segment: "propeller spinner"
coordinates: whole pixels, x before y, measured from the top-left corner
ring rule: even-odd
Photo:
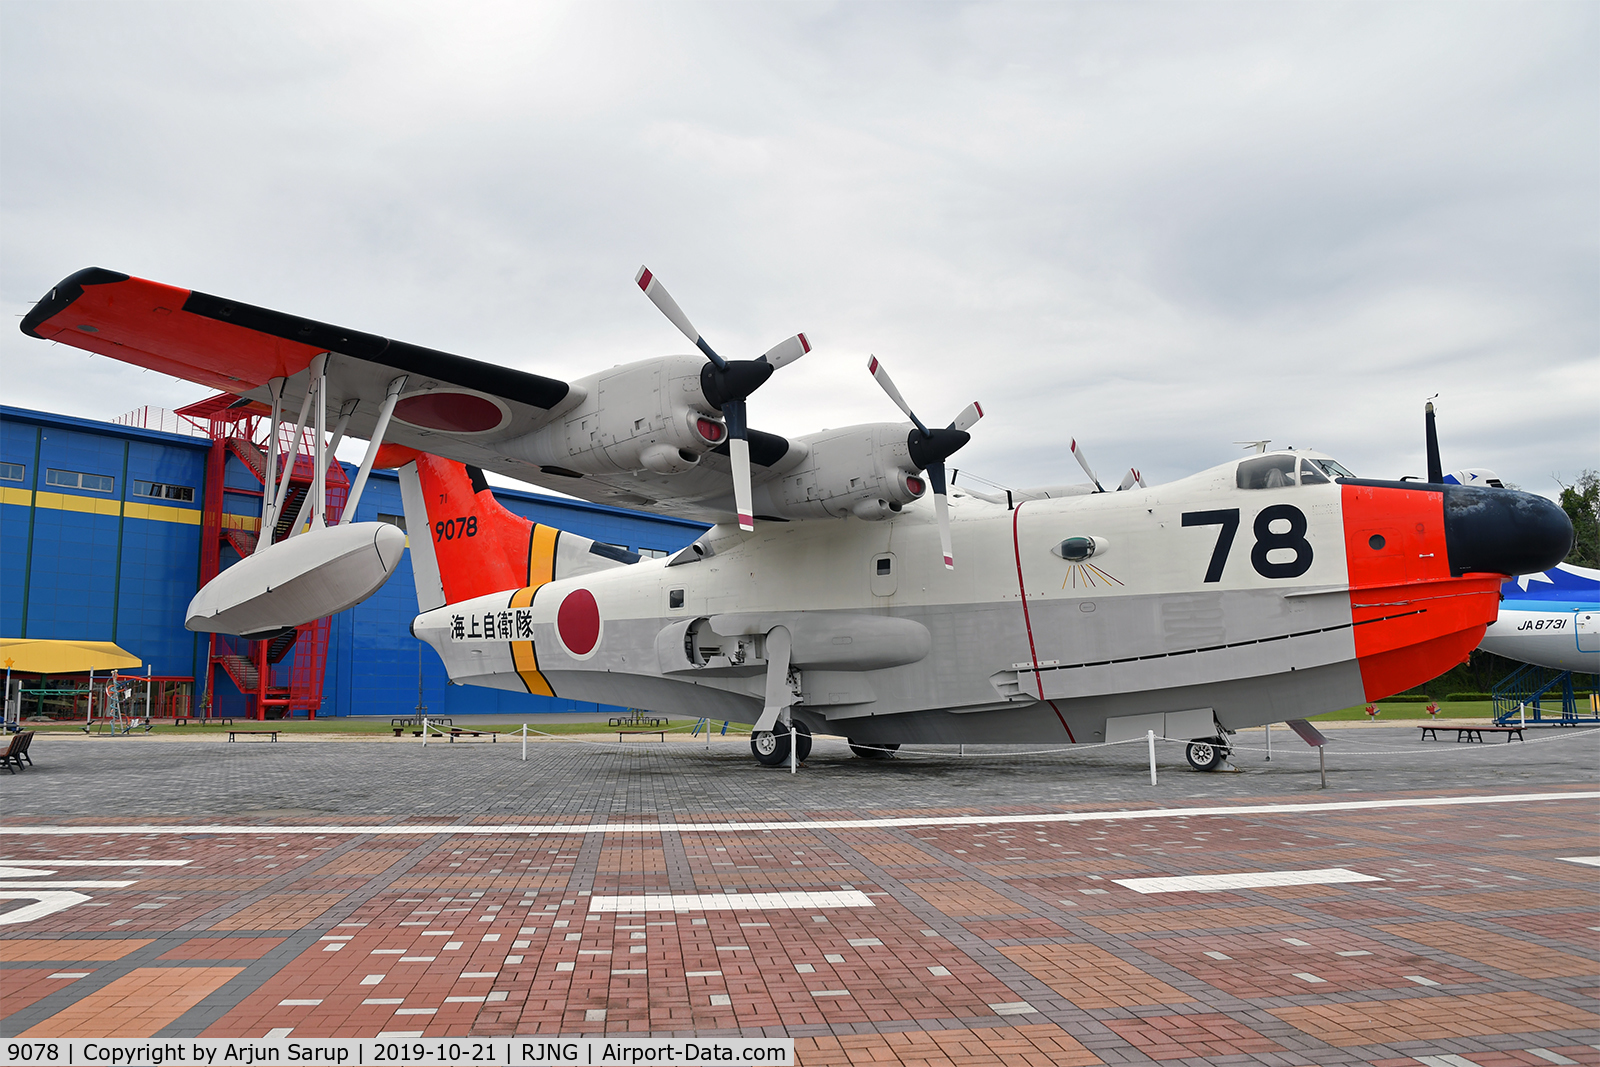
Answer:
[[[647,267],[641,266],[635,280],[643,292],[662,312],[709,360],[701,373],[702,391],[707,400],[721,410],[728,430],[729,454],[733,469],[735,505],[741,530],[752,531],[754,526],[746,401],[776,370],[809,352],[811,345],[803,332],[788,338],[754,360],[726,360],[712,349],[658,280]]]
[[[920,420],[906,402],[881,363],[874,357],[869,357],[868,370],[890,398],[917,427],[908,438],[908,446],[912,463],[926,472],[932,489],[944,563],[947,569],[953,569],[953,551],[948,506],[945,461],[970,440],[968,429],[983,417],[981,406],[975,402],[962,411],[946,429],[930,429]]]

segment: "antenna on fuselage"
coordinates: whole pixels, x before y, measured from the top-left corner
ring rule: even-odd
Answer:
[[[1245,441],[1236,441],[1234,443],[1248,449],[1253,449],[1258,454],[1262,454],[1267,451],[1267,447],[1271,442],[1270,438],[1265,440]]]

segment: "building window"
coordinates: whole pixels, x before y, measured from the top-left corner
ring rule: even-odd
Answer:
[[[24,481],[25,469],[23,464],[7,463],[0,463],[0,481]]]
[[[382,513],[377,513],[377,521],[395,526],[403,531],[407,530],[405,516],[401,515]]]
[[[115,487],[113,477],[63,470],[47,469],[47,484],[59,487],[80,489],[95,492],[111,493]]]
[[[638,555],[644,559],[654,559],[666,557],[670,553],[665,550],[661,550],[641,547],[637,551]]]
[[[132,494],[136,496],[191,502],[194,500],[194,491],[192,487],[149,481],[133,480]]]

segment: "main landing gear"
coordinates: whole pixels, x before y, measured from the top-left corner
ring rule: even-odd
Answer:
[[[790,732],[781,722],[776,730],[754,732],[751,736],[751,749],[759,763],[765,766],[781,766],[788,762],[790,755]],[[796,718],[793,722],[795,738],[795,755],[798,762],[804,762],[810,753],[812,745],[812,734],[810,728]]]
[[[1231,750],[1222,738],[1208,738],[1190,741],[1185,748],[1185,754],[1188,761],[1195,769],[1203,771],[1215,771],[1226,763]]]

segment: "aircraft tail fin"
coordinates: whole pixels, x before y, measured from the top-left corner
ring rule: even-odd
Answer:
[[[533,522],[507,510],[495,498],[481,470],[432,455],[420,454],[399,469],[419,610],[424,611],[495,592],[537,587],[550,581],[638,562],[639,557],[630,551]]]

